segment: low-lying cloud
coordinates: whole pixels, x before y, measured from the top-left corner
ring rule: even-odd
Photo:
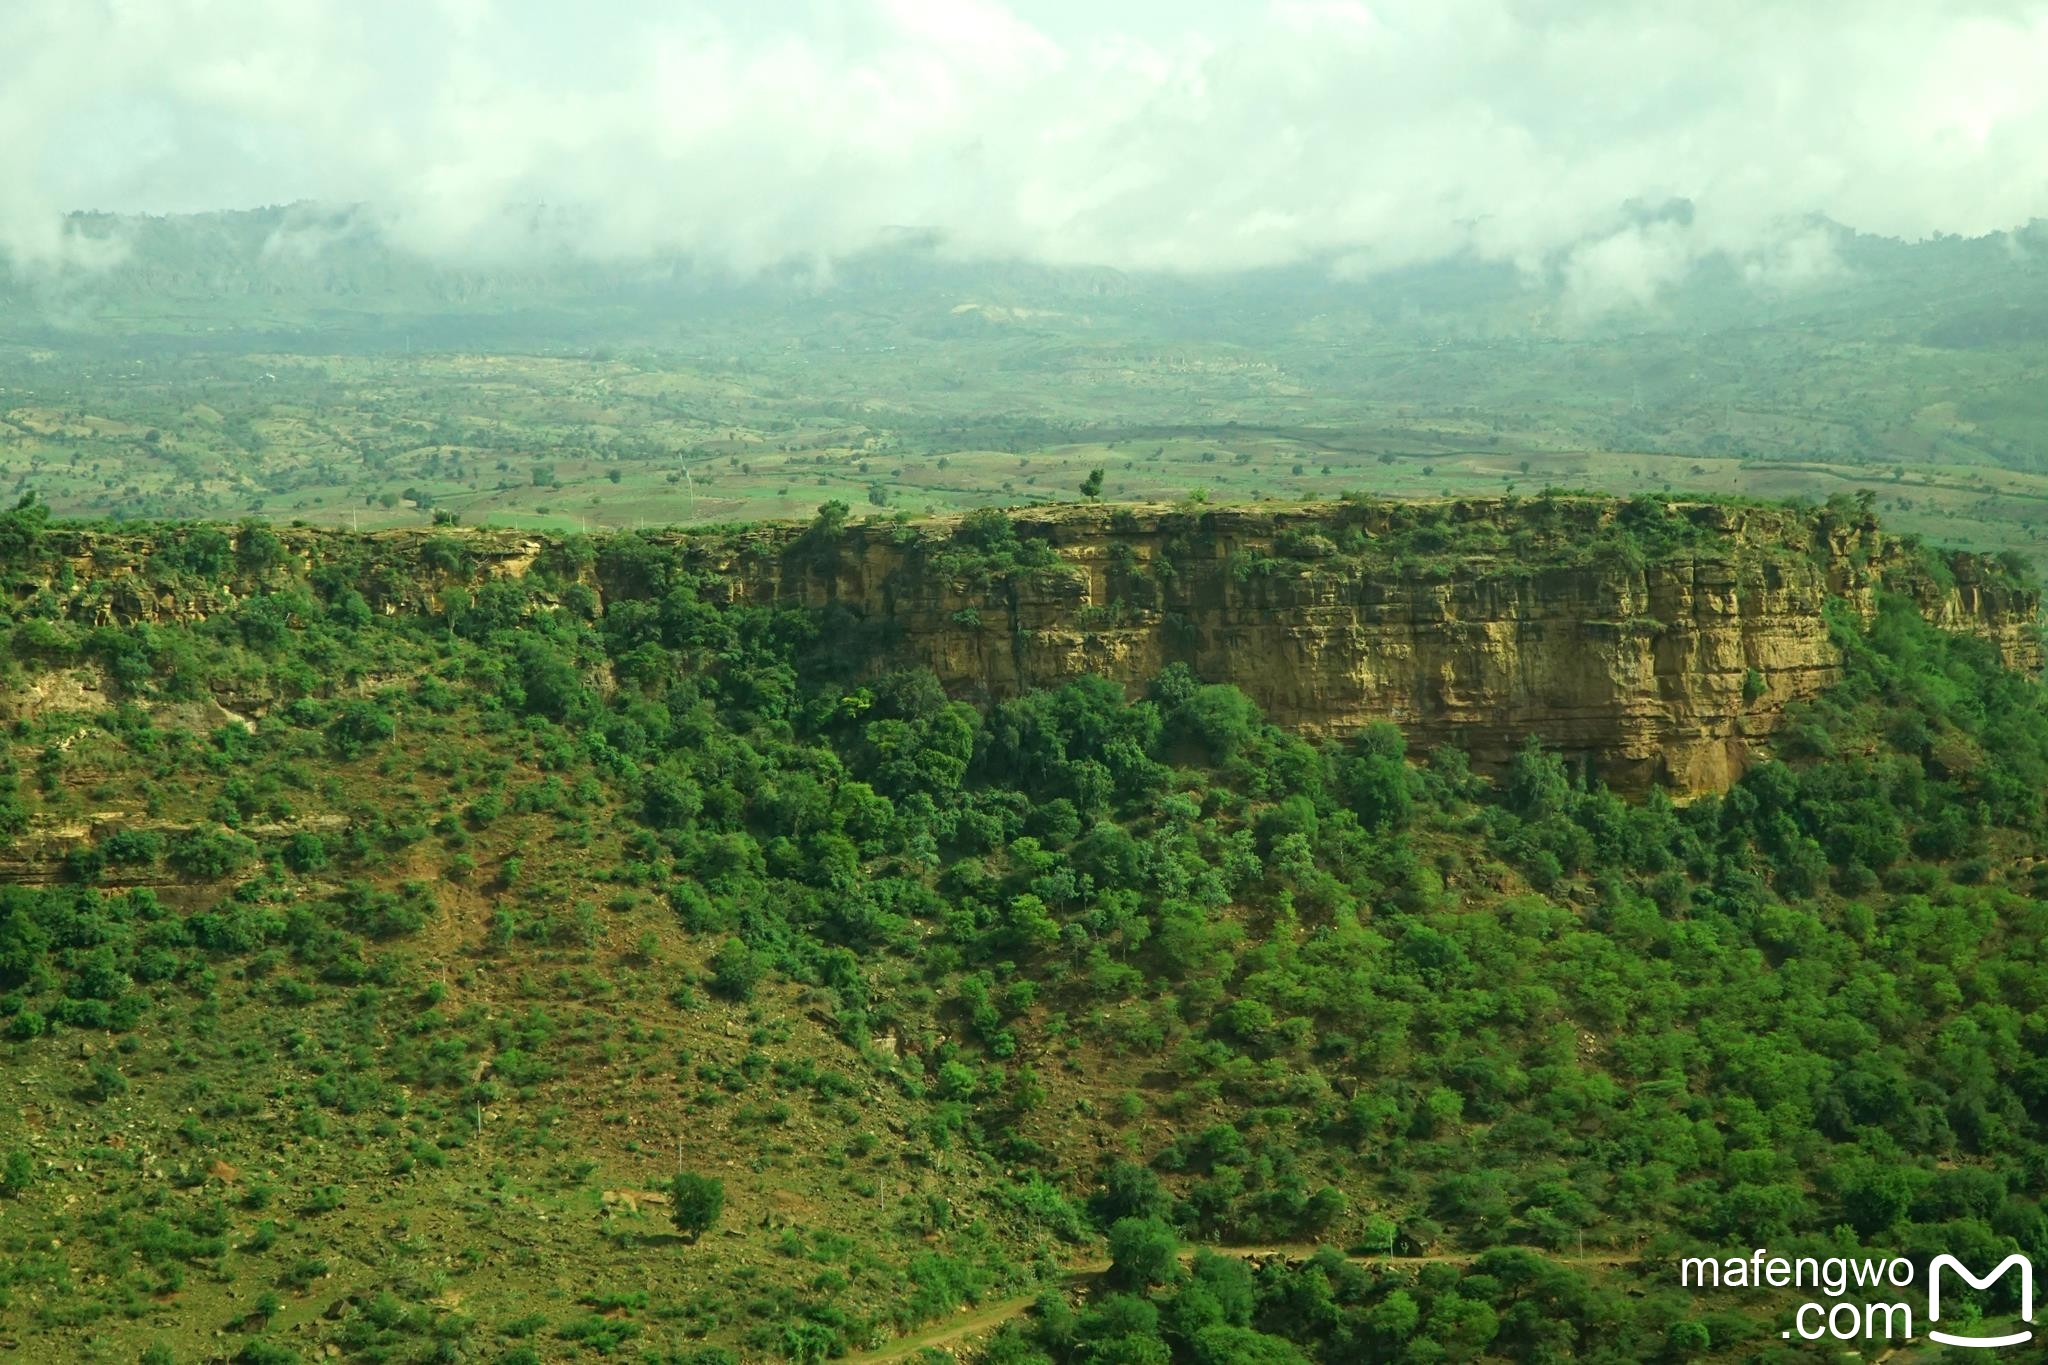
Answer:
[[[791,258],[830,261],[906,225],[933,230],[959,254],[1172,271],[1225,271],[1327,257],[1360,274],[1462,254],[1555,270],[1592,310],[1646,302],[1708,254],[1734,258],[1752,278],[1783,285],[1831,268],[1812,215],[1895,236],[2002,231],[2048,210],[2048,4],[1882,0],[1784,5],[1715,0],[1680,6],[1624,0],[1276,0],[1265,7],[972,0],[793,0],[729,7],[633,0],[566,6],[535,0],[12,0],[0,10],[0,42],[14,59],[0,94],[0,244],[18,271],[90,266],[114,249],[65,229],[67,209],[186,211],[302,200],[361,205],[394,244],[435,258],[497,259],[547,247],[605,261],[675,253],[741,272]],[[1626,206],[1678,201],[1692,212],[1646,220]]]

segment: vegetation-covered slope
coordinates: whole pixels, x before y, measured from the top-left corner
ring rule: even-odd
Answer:
[[[52,618],[53,593],[25,592],[5,633],[10,884],[1,890],[0,1337],[42,1359],[473,1359],[811,1360],[859,1349],[973,1303],[1061,1288],[1068,1268],[1113,1263],[1077,1317],[1056,1294],[990,1348],[1004,1361],[1645,1360],[1786,1353],[1771,1300],[1681,1296],[1669,1260],[1683,1246],[2048,1252],[2036,1173],[2047,1154],[2041,852],[2048,825],[2048,694],[1980,641],[1938,633],[1905,601],[1833,622],[1844,677],[1787,724],[1777,762],[1682,808],[1590,787],[1534,739],[1498,786],[1474,778],[1456,749],[1410,755],[1391,726],[1321,745],[1268,725],[1242,694],[1168,667],[1139,699],[1090,678],[975,710],[915,672],[863,680],[830,612],[741,603],[677,547],[622,534],[387,616],[346,563],[293,572],[266,531],[162,536],[162,581],[237,580],[239,602],[201,621],[98,625]],[[24,584],[48,583],[47,532],[13,517],[0,552]],[[1332,1254],[1255,1270],[1230,1249],[1310,1243]],[[719,1182],[723,1217],[708,1219],[705,1186],[664,1187],[681,1171]],[[582,554],[638,593],[591,593]],[[1175,1240],[1220,1250],[1182,1269]]]

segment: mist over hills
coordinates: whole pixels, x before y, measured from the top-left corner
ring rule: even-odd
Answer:
[[[765,327],[805,340],[950,339],[988,327],[1039,335],[1081,334],[1308,348],[1381,334],[1440,340],[1594,340],[1624,335],[1716,333],[1775,327],[1854,328],[1862,335],[1939,348],[2024,344],[2048,338],[2048,223],[1978,238],[1943,236],[1910,244],[1814,219],[1765,257],[1709,256],[1697,264],[1655,257],[1659,229],[1683,230],[1685,204],[1637,212],[1642,250],[1555,258],[1528,268],[1468,257],[1360,275],[1340,255],[1270,270],[1175,274],[976,258],[956,253],[940,233],[903,229],[882,245],[838,260],[796,259],[747,275],[673,255],[599,260],[575,251],[566,226],[538,207],[509,230],[506,248],[457,259],[422,256],[390,243],[369,210],[304,204],[193,215],[73,214],[68,229],[99,265],[0,274],[0,336],[75,346],[116,338],[165,340],[235,332],[319,336],[371,345],[396,330],[425,345],[741,344]]]

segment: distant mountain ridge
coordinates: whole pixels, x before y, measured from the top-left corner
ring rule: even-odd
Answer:
[[[394,327],[439,327],[480,344],[600,336],[627,343],[775,327],[848,334],[872,325],[872,313],[936,324],[964,304],[1053,331],[1082,326],[1154,337],[1269,344],[1311,323],[1344,334],[1368,331],[1468,338],[1718,331],[1789,325],[1906,332],[1928,345],[1961,347],[2042,341],[2048,294],[2048,223],[1993,237],[1906,242],[1860,234],[1819,219],[1801,229],[1819,264],[1789,282],[1727,257],[1707,257],[1644,307],[1572,317],[1564,262],[1538,275],[1468,256],[1353,280],[1335,258],[1257,272],[1186,276],[957,258],[937,235],[906,228],[869,252],[833,262],[791,261],[744,278],[675,256],[604,262],[567,249],[568,231],[548,222],[508,225],[508,247],[453,263],[407,251],[365,209],[297,204],[183,216],[74,214],[72,231],[120,247],[113,265],[51,273],[0,271],[0,336],[121,336],[304,331],[375,335]]]

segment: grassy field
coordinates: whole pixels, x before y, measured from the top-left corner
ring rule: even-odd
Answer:
[[[1134,357],[1112,347],[1106,355],[1066,356],[1066,374],[1016,367],[950,375],[881,355],[734,359],[454,354],[310,357],[263,353],[92,365],[46,352],[0,372],[0,486],[38,493],[62,514],[95,517],[257,517],[368,529],[427,524],[438,511],[469,524],[571,530],[806,517],[823,500],[844,499],[860,514],[920,513],[1073,499],[1090,469],[1104,469],[1108,498],[1172,501],[1202,492],[1212,501],[1302,500],[1356,489],[1399,498],[1535,492],[1547,486],[1619,492],[1684,490],[1814,499],[1869,488],[1890,525],[1970,548],[2048,558],[2048,473],[1948,449],[1941,435],[1970,425],[1955,402],[1928,405],[1911,428],[1927,438],[1917,458],[1803,454],[1813,418],[1760,404],[1719,414],[1757,449],[1592,448],[1565,405],[1488,408],[1331,398],[1254,362],[1200,364],[1185,356]]]

